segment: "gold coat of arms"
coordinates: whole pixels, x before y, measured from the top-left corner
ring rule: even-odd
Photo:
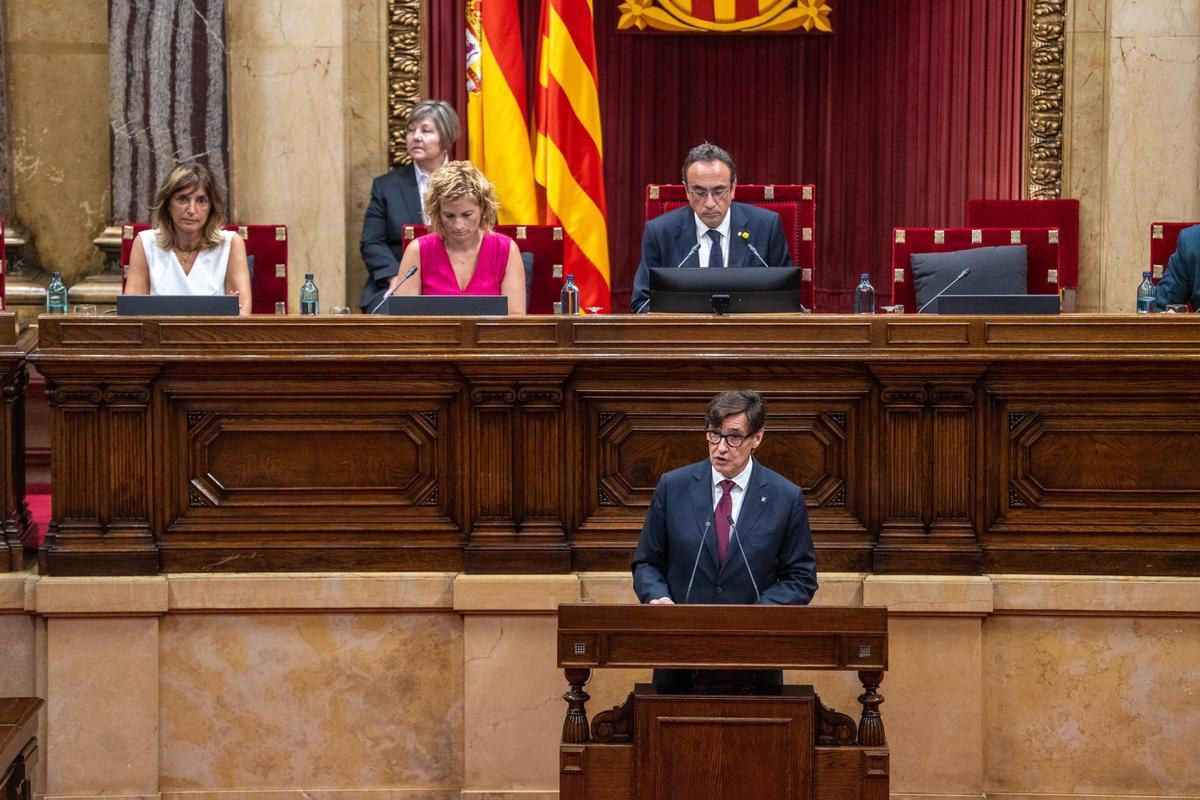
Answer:
[[[686,33],[832,32],[830,20],[831,6],[823,0],[623,0],[619,6],[618,29],[644,30],[648,29]]]

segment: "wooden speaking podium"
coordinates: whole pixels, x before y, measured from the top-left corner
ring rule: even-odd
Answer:
[[[560,749],[560,799],[565,800],[859,800],[888,800],[889,756],[879,706],[884,700],[877,691],[887,667],[887,609],[789,606],[605,605],[578,604],[559,606],[558,661],[571,688],[564,696],[568,706]],[[589,728],[585,705],[590,696],[583,690],[593,667],[639,668],[856,670],[864,688],[860,721],[825,707],[810,686],[784,686],[781,694],[658,694],[651,685],[638,684],[624,704],[596,715]]]

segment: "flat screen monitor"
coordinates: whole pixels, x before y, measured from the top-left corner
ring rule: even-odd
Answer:
[[[938,314],[993,315],[1058,315],[1060,308],[1060,300],[1058,294],[1008,295],[975,294],[977,295],[944,295],[936,301]]]
[[[444,296],[429,295],[425,296],[412,296],[392,297],[387,299],[387,311],[388,315],[413,316],[506,316],[508,312],[508,299],[504,296]]]
[[[116,304],[118,315],[167,316],[237,316],[239,312],[238,296],[144,295],[119,295]]]
[[[749,267],[745,268],[653,268],[649,270],[650,297],[648,311],[655,312],[698,313],[790,313],[806,311],[801,301],[801,270],[794,267]]]

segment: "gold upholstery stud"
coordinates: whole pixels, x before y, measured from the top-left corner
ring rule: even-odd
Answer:
[[[527,238],[527,226],[517,226],[515,239],[523,240]]]
[[[775,200],[775,189],[774,185],[768,185],[764,187],[764,200]]]
[[[1010,243],[1015,244],[1021,243],[1021,234],[1020,230],[1010,230]]]
[[[132,225],[124,225],[122,230],[123,232],[123,239],[130,240],[134,238],[134,229]]]
[[[1155,264],[1152,268],[1152,275],[1155,280],[1159,280],[1163,277],[1164,273],[1164,265],[1160,264]]]
[[[1154,224],[1152,227],[1152,239],[1160,240],[1164,238],[1164,226],[1161,224]]]
[[[285,264],[275,264],[275,274],[276,278],[286,278],[287,274],[287,268]]]
[[[982,231],[981,229],[972,229],[971,234],[971,244],[981,244],[983,240]]]
[[[801,270],[802,282],[812,282],[812,268],[802,268]]]
[[[933,234],[933,244],[945,244],[945,230],[935,230]]]
[[[895,229],[895,236],[894,240],[896,244],[904,244],[906,241],[906,231],[903,229]]]
[[[807,242],[813,240],[813,229],[810,227],[804,227],[801,232],[802,236],[802,240]]]
[[[805,185],[802,189],[802,199],[806,201],[811,201],[813,198],[813,187],[809,185]]]
[[[1058,284],[1058,269],[1051,269],[1047,271],[1047,282],[1051,284]]]
[[[275,232],[276,241],[287,241],[287,230],[285,226],[277,226]]]
[[[563,230],[561,226],[555,226],[552,233],[552,239],[555,241],[563,241]]]
[[[244,239],[248,239],[248,226],[238,226],[237,233]]]
[[[657,185],[651,185],[649,188],[649,195],[650,199],[655,200],[660,199],[660,187]]]
[[[410,225],[405,225],[403,229],[403,239],[407,241],[413,239],[415,235],[414,227]]]
[[[559,279],[563,277],[563,264],[553,264],[552,274],[554,278]]]
[[[894,271],[894,283],[905,283],[905,271],[901,268],[895,268]]]

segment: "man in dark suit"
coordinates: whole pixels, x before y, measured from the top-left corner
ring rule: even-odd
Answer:
[[[1155,288],[1156,307],[1160,310],[1164,310],[1168,304],[1190,304],[1193,310],[1200,310],[1200,225],[1193,225],[1181,231],[1177,240],[1177,248],[1170,258],[1162,279]]]
[[[753,460],[752,455],[764,438],[766,408],[760,394],[752,391],[727,391],[714,398],[707,408],[705,433],[710,458],[663,475],[653,495],[633,559],[634,588],[642,603],[769,604],[807,604],[817,589],[815,557],[802,488]],[[693,676],[687,671],[657,670],[654,683],[662,690],[687,691]],[[757,689],[770,690],[783,682],[779,671],[765,671],[753,676]]]
[[[369,313],[375,308],[386,291],[391,280],[397,273],[404,248],[403,229],[406,225],[424,225],[423,200],[430,175],[448,161],[450,151],[461,130],[459,118],[450,104],[439,100],[427,100],[418,104],[409,115],[406,136],[406,147],[413,163],[401,166],[374,180],[369,203],[366,210],[360,244],[360,251],[368,273],[360,299],[362,310]]]
[[[684,161],[683,180],[690,207],[675,209],[647,222],[643,232],[642,257],[635,277],[630,311],[638,314],[649,310],[649,268],[792,266],[793,262],[778,213],[733,201],[736,189],[736,168],[730,155],[720,147],[706,143],[693,148]]]

